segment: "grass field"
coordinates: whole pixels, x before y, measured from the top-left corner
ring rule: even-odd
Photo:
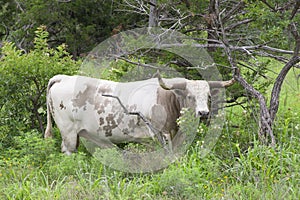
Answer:
[[[185,155],[165,169],[156,173],[140,174],[130,174],[113,170],[103,165],[95,158],[85,151],[83,146],[79,148],[79,153],[67,156],[61,154],[58,131],[56,140],[43,140],[36,131],[28,132],[14,139],[14,148],[6,149],[0,153],[0,199],[112,199],[228,199],[300,199],[300,139],[299,135],[300,129],[300,91],[296,76],[299,71],[291,71],[282,91],[280,109],[274,130],[277,140],[277,146],[273,148],[261,145],[257,140],[257,126],[252,115],[241,111],[238,107],[228,109],[226,122],[222,134],[214,148],[206,157],[200,159],[201,142],[194,142]],[[274,73],[270,72],[269,76],[274,78]],[[278,70],[275,65],[274,71]]]

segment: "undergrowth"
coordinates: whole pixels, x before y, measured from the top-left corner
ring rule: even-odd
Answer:
[[[284,123],[277,123],[276,133],[283,136],[278,138],[278,145],[274,148],[262,145],[256,140],[255,134],[243,132],[241,126],[238,134],[246,134],[242,137],[238,137],[236,127],[226,123],[222,136],[211,153],[202,159],[199,155],[202,147],[200,142],[195,142],[188,150],[185,155],[165,169],[157,173],[141,174],[131,174],[115,171],[103,165],[95,158],[81,150],[76,154],[65,156],[59,152],[59,144],[53,140],[44,140],[37,131],[33,131],[14,138],[15,147],[11,149],[1,149],[0,162],[0,199],[223,199],[297,199],[300,195],[299,189],[300,181],[299,171],[300,155],[299,137],[295,117],[290,120],[285,119]],[[228,122],[234,119],[230,118]]]

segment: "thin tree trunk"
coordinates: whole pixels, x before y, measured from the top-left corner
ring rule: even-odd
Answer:
[[[218,38],[217,31],[217,20],[216,1],[214,0],[210,0],[209,9],[208,8],[208,13],[209,14],[205,15],[205,19],[207,26],[208,33],[207,38],[209,46],[210,44],[214,44],[216,43],[212,41],[219,39]],[[217,49],[214,47],[210,47],[206,49],[209,52],[213,52]]]
[[[290,31],[293,36],[294,36],[295,40],[295,45],[294,54],[293,56],[286,64],[282,69],[277,77],[272,90],[270,104],[270,115],[272,122],[274,121],[278,110],[279,104],[279,97],[282,85],[285,78],[291,68],[297,64],[300,60],[299,52],[300,50],[300,35],[297,29],[297,25],[293,21],[289,26]],[[298,9],[299,5],[297,4],[296,4],[294,9]]]
[[[157,27],[158,25],[158,19],[157,4],[157,0],[150,0],[149,4],[150,4],[149,22],[149,27]]]

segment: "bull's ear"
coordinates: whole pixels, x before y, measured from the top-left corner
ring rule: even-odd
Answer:
[[[216,88],[212,88],[210,91],[210,96],[214,96],[219,94],[220,93],[220,89]]]
[[[172,90],[176,96],[185,97],[187,94],[185,90],[177,89],[173,89],[175,90]]]

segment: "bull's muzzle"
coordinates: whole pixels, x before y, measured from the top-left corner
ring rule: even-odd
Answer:
[[[200,119],[207,119],[209,116],[209,112],[207,111],[198,111],[197,116],[198,117],[200,117]]]

